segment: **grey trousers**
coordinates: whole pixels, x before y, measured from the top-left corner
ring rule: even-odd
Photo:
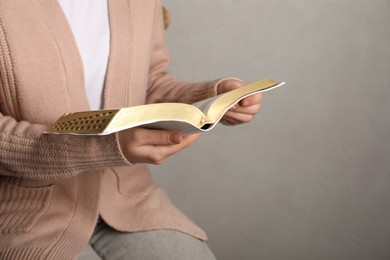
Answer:
[[[199,240],[179,232],[165,230],[131,233],[126,233],[117,231],[108,226],[104,221],[100,221],[97,226],[91,239],[88,245],[78,260],[100,260],[104,259],[109,260],[195,260],[215,260],[215,257],[205,242]]]

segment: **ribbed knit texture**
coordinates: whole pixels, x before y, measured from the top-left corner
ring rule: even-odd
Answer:
[[[6,39],[6,35],[0,18],[0,62],[1,82],[3,87],[0,89],[3,93],[5,105],[4,107],[9,108],[9,111],[6,111],[6,113],[14,115],[14,118],[20,118],[20,111],[16,108],[18,108],[18,103],[16,89],[16,84],[13,66],[9,47]]]
[[[46,257],[46,253],[47,249],[45,248],[33,247],[25,248],[21,247],[23,248],[16,248],[0,249],[0,259],[7,259],[14,260],[19,259],[23,260],[38,259],[45,259]],[[67,259],[71,259],[73,258],[69,258]]]
[[[47,187],[38,189],[22,189],[22,192],[11,184],[7,184],[4,180],[0,183],[0,198],[2,198],[3,203],[0,204],[0,227],[1,233],[17,233],[30,231],[34,226],[39,218],[47,211],[50,201],[51,187]]]
[[[109,16],[110,22],[110,54],[108,64],[108,68],[106,76],[106,87],[104,91],[104,102],[103,106],[106,108],[123,107],[128,106],[129,99],[133,103],[138,103],[136,99],[140,94],[138,88],[132,84],[133,71],[128,71],[127,69],[134,66],[132,56],[132,48],[127,48],[134,45],[132,31],[133,30],[130,17],[130,4],[126,1],[119,1],[116,3],[109,1],[108,7],[111,14],[123,11],[122,15],[114,17],[111,15]],[[129,87],[123,88],[124,85]],[[120,35],[122,37],[115,37]]]
[[[84,83],[82,62],[69,25],[57,1],[47,0],[24,1],[2,0],[0,4],[0,259],[74,259],[82,252],[92,233],[99,214],[115,229],[128,232],[162,229],[176,230],[206,240],[206,234],[174,207],[164,191],[156,187],[146,166],[142,164],[131,165],[122,154],[117,135],[95,136],[43,135],[45,129],[64,113],[89,109]],[[168,73],[169,56],[165,46],[160,0],[108,0],[111,37],[109,62],[104,91],[104,108],[114,108],[154,102],[180,102],[191,103],[216,95],[216,81],[189,84],[178,80]]]
[[[37,134],[37,136],[29,136],[24,133],[27,131],[37,131],[42,127],[36,126],[31,126],[25,122],[18,123],[10,117],[0,117],[0,156],[1,160],[0,169],[2,175],[33,179],[57,179],[66,178],[77,174],[85,170],[104,168],[121,165],[129,165],[120,150],[116,135],[97,137],[59,136]]]

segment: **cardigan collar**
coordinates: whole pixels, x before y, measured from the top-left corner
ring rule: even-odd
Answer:
[[[129,99],[129,93],[131,92],[130,77],[132,38],[130,1],[126,0],[108,0],[108,6],[110,29],[110,50],[108,64],[104,86],[103,104],[104,108],[121,107],[126,106]],[[48,0],[37,0],[41,3],[42,10],[50,30],[57,43],[61,53],[66,74],[68,91],[71,98],[71,106],[74,111],[90,109],[85,86],[83,63],[72,31],[69,23],[58,1]]]

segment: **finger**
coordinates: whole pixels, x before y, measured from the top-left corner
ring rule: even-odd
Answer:
[[[254,115],[259,112],[261,108],[260,104],[257,104],[255,105],[247,107],[237,106],[227,111],[239,113],[246,114]]]
[[[169,145],[180,144],[182,141],[182,135],[178,132],[174,131],[162,130],[156,130],[141,128],[134,128],[133,137],[137,144],[138,142],[138,146],[153,145]]]
[[[239,102],[239,105],[245,107],[252,106],[256,104],[260,104],[262,99],[262,95],[263,94],[259,93],[243,99]]]
[[[224,125],[229,126],[234,126],[240,124],[241,124],[243,123],[236,120],[229,118],[223,118],[219,121]]]
[[[172,155],[175,154],[184,149],[194,142],[199,136],[200,135],[189,135],[191,136],[187,136],[183,137],[183,141],[179,144],[171,145],[148,145],[140,147],[138,153],[141,158],[145,158],[143,162],[147,163],[156,164],[160,164],[162,163]]]
[[[218,94],[221,94],[235,89],[244,86],[248,84],[244,82],[239,80],[229,79],[231,80],[222,81],[224,82],[220,83],[217,90]]]
[[[166,156],[169,156],[178,152],[182,150],[192,144],[195,140],[199,138],[200,134],[192,134],[194,135],[183,136],[182,138],[182,142],[179,144],[172,145],[166,146],[155,146],[155,148]]]
[[[201,133],[196,133],[198,134],[193,134],[185,136],[183,136],[182,143],[186,148],[188,146],[198,139],[201,135]]]
[[[252,121],[254,117],[254,115],[250,114],[237,113],[232,111],[228,111],[225,115],[224,117],[232,122],[241,123],[248,123]],[[235,121],[232,121],[233,120]]]

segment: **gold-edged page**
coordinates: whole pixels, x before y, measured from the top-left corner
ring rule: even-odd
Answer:
[[[209,108],[219,97],[223,95],[224,94],[220,94],[220,95],[215,96],[192,104],[192,105],[196,107],[200,110],[206,115]]]
[[[280,83],[269,79],[264,79],[259,81],[258,81],[236,89],[226,93],[220,95],[208,106],[206,108],[203,112],[206,116],[208,124],[214,124],[220,120],[222,116],[226,113],[227,110],[236,104],[241,100],[247,97],[252,95],[270,90],[281,86],[285,84],[285,82]]]
[[[154,128],[172,130],[183,131],[187,129],[193,131],[195,127],[199,129],[204,121],[204,115],[200,110],[193,106],[181,103],[159,103],[155,104],[151,104],[126,108],[121,109],[107,127],[104,132],[108,134],[130,128],[140,126],[148,128]]]
[[[85,135],[98,135],[103,133],[106,128],[112,120],[120,110],[118,109],[109,109],[107,110],[96,110],[67,113],[61,117],[46,131],[43,133],[54,134],[62,134]]]

